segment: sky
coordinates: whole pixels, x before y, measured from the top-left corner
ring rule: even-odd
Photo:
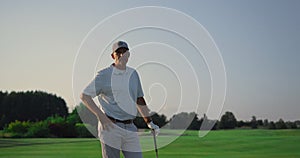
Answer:
[[[209,107],[211,94],[219,91],[212,89],[213,78],[219,80],[211,76],[213,70],[209,69],[209,58],[204,54],[208,52],[203,45],[197,50],[181,36],[169,30],[147,27],[126,32],[117,36],[123,28],[130,27],[137,23],[158,24],[186,31],[187,37],[194,33],[201,40],[213,41],[220,54],[221,60],[213,65],[223,63],[226,73],[226,80],[219,81],[226,84],[226,90],[225,103],[216,110],[223,114],[226,110],[233,112],[238,120],[250,120],[253,115],[260,119],[278,120],[281,118],[285,120],[299,120],[300,104],[300,75],[299,71],[300,63],[300,17],[300,2],[296,0],[265,0],[237,1],[233,0],[225,1],[178,1],[174,0],[156,1],[125,0],[121,1],[89,1],[69,0],[61,1],[55,0],[49,1],[27,0],[29,1],[0,0],[0,91],[16,91],[39,90],[55,94],[65,99],[67,105],[71,109],[78,104],[78,95],[83,87],[89,82],[97,71],[108,66],[113,62],[109,55],[112,41],[121,39],[127,41],[131,49],[131,54],[128,65],[137,69],[141,78],[146,100],[149,104],[150,109],[169,116],[181,111],[196,112],[200,114],[206,113]],[[125,14],[134,8],[148,6],[164,8],[167,14],[162,14],[145,10],[143,14]],[[199,23],[198,29],[190,29],[194,19]],[[153,16],[158,18],[146,19],[145,15]],[[182,17],[191,17],[186,21],[179,19]]]

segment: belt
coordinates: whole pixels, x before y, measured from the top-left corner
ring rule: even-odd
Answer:
[[[129,124],[133,123],[133,120],[132,119],[128,120],[119,120],[114,118],[107,115],[106,115],[112,122],[116,123],[117,122],[125,124]]]

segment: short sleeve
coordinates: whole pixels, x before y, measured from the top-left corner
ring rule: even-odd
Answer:
[[[137,98],[142,97],[144,96],[143,89],[142,88],[140,79],[138,73],[135,71],[137,79]]]
[[[103,81],[103,75],[100,71],[95,78],[87,85],[83,91],[83,94],[90,96],[93,98],[99,95],[102,89]]]

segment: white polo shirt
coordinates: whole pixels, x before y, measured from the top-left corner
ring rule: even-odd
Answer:
[[[135,118],[137,114],[136,102],[138,97],[142,97],[144,96],[139,77],[137,72],[132,68],[126,66],[126,70],[120,70],[111,65],[111,66],[100,71],[99,71],[97,75],[91,82],[83,91],[83,93],[92,97],[96,97],[97,96],[100,103],[101,108],[105,114],[119,120],[126,120]]]

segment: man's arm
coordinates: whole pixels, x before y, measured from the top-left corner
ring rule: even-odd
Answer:
[[[95,114],[98,119],[101,123],[104,129],[109,129],[106,127],[113,127],[112,123],[102,111],[101,111],[93,100],[91,96],[87,95],[82,93],[80,97],[83,102],[83,103],[91,112]]]
[[[152,120],[150,116],[150,111],[146,104],[146,103],[143,97],[139,97],[138,99],[137,97],[137,106],[138,110],[142,116],[144,120],[147,124],[151,122]]]
[[[160,131],[159,128],[159,126],[155,125],[152,120],[150,116],[150,111],[146,104],[146,103],[143,97],[139,97],[137,100],[137,107],[145,122],[146,122],[148,127],[154,131],[155,131],[155,134],[158,135]]]

